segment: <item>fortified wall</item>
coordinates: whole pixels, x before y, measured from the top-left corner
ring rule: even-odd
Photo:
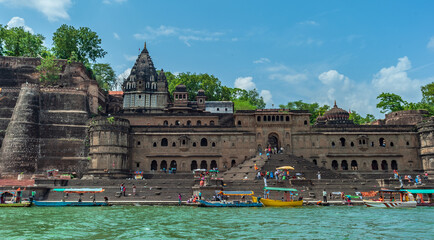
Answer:
[[[0,173],[2,177],[13,176],[19,173],[42,173],[50,169],[58,169],[62,171],[76,172],[80,175],[87,170],[89,146],[87,135],[87,121],[91,115],[97,113],[99,104],[104,106],[105,98],[103,93],[99,91],[96,81],[91,79],[84,66],[78,63],[67,63],[65,59],[57,62],[62,68],[56,86],[47,86],[39,82],[39,74],[36,70],[36,66],[40,64],[40,58],[4,57],[0,57],[0,144],[1,148],[0,165]]]

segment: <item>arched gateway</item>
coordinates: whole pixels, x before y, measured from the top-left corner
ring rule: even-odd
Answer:
[[[268,136],[268,147],[275,148],[279,149],[280,148],[279,143],[279,138],[278,134],[274,133],[270,133]]]

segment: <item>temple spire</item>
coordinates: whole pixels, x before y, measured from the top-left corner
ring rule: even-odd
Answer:
[[[334,108],[337,108],[336,100],[334,100]]]
[[[146,40],[144,43],[144,50],[146,50]]]

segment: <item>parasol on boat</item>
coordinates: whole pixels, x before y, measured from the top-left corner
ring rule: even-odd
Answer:
[[[294,170],[294,167],[290,166],[284,166],[276,168],[278,170]]]

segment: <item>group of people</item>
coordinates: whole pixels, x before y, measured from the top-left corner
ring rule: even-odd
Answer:
[[[416,175],[415,179],[413,179],[411,175],[403,175],[405,176],[400,175],[398,171],[397,170],[393,170],[394,175],[394,179],[398,179],[400,182],[400,187],[403,188],[404,186],[403,178],[408,181],[409,185],[410,184],[414,183],[414,185],[421,185],[422,183],[422,179],[420,175]],[[424,173],[424,180],[428,180],[428,174],[426,170]]]
[[[124,183],[123,182],[120,186],[120,190],[121,196],[127,197],[126,196],[126,187]],[[136,196],[136,189],[137,189],[134,183],[132,186],[132,195],[135,196]]]
[[[279,150],[277,147],[271,147],[271,145],[269,145],[268,148],[265,148],[264,151],[267,157],[268,160],[271,156],[271,154],[280,154],[284,152],[284,148],[282,146]],[[262,149],[259,149],[259,156],[262,156]]]
[[[264,179],[286,180],[287,179],[302,179],[302,177],[294,175],[291,176],[289,170],[283,171],[285,170],[277,170],[275,171],[263,171],[265,172],[258,171],[256,174],[256,178],[257,180]]]

